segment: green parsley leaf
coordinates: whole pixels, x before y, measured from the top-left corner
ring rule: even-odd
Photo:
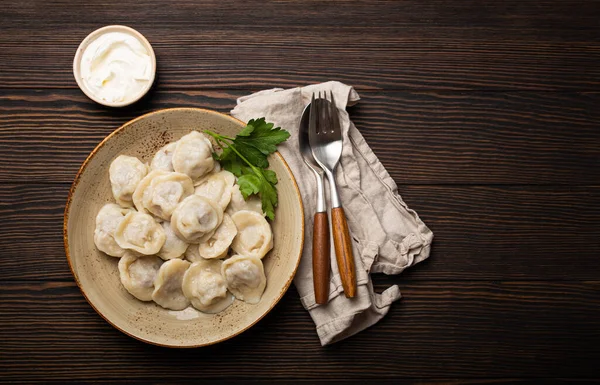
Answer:
[[[266,169],[262,171],[265,177],[270,183],[274,185],[278,182],[276,173],[275,172],[271,170]]]
[[[239,162],[225,161],[221,161],[221,164],[224,169],[230,172],[236,176],[236,177],[240,177],[243,173]]]
[[[266,214],[269,219],[274,220],[274,209],[278,203],[278,198],[277,191],[274,185],[270,184],[266,179],[265,182],[261,186],[260,194],[262,205],[263,212]]]
[[[269,166],[269,164],[266,155],[254,147],[243,142],[240,143],[236,137],[236,141],[234,141],[235,147],[241,154],[245,158],[253,165],[260,168],[265,168]]]
[[[246,137],[250,135],[254,130],[254,126],[249,123],[248,123],[246,127],[239,133],[237,134],[238,138],[240,136]]]
[[[222,167],[226,170],[233,173],[236,177],[240,177],[242,174],[241,167],[242,163],[236,153],[230,149],[232,148],[226,147],[218,158],[220,162]]]
[[[262,181],[257,175],[253,174],[246,174],[239,177],[237,182],[240,187],[240,191],[246,200],[249,196],[253,194],[257,194],[261,191],[261,187]]]
[[[269,165],[267,156],[277,150],[277,145],[288,139],[290,135],[289,132],[278,127],[274,128],[274,124],[266,122],[264,118],[250,120],[244,129],[234,138],[220,135],[208,130],[204,131],[213,137],[223,150],[220,155],[213,155],[221,164],[224,169],[230,171],[237,177],[241,192],[245,199],[254,194],[258,194],[261,199],[262,209],[268,218],[273,220],[275,215],[274,211],[278,203],[278,198],[276,186],[277,182],[277,176],[275,172],[267,169]]]
[[[258,150],[264,155],[268,155],[276,151],[278,144],[288,139],[290,135],[288,131],[283,130],[279,127],[273,129],[274,123],[266,123],[264,118],[256,120],[251,120],[246,127],[242,132],[246,133],[241,137],[236,138],[236,144],[244,144],[253,147]],[[248,127],[252,127],[251,131]],[[246,155],[242,152],[244,156]]]

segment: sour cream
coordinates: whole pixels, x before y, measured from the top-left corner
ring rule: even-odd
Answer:
[[[98,99],[109,104],[124,103],[139,99],[148,89],[154,77],[154,68],[151,54],[137,37],[126,32],[108,32],[100,35],[87,45],[81,57],[80,68],[80,79],[84,84],[88,91]]]

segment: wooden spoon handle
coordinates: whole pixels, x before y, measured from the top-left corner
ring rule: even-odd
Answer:
[[[330,281],[330,239],[328,219],[326,212],[316,212],[314,218],[312,261],[313,267],[313,280],[315,295],[315,301],[319,304],[325,304],[328,302]]]
[[[351,240],[344,211],[342,207],[332,208],[332,229],[337,262],[343,287],[346,297],[353,298],[356,293],[356,277],[354,260],[352,250]]]

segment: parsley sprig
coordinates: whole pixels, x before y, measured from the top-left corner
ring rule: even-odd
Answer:
[[[250,120],[244,129],[233,138],[207,130],[204,132],[213,137],[222,149],[221,155],[213,153],[213,157],[220,162],[223,168],[231,172],[238,177],[238,185],[245,200],[251,195],[256,194],[260,196],[262,204],[262,209],[269,219],[274,220],[274,210],[278,203],[277,188],[277,176],[275,172],[267,169],[269,165],[267,156],[276,151],[278,145],[289,138],[290,133],[278,127],[274,128],[274,124],[266,122],[264,118]]]

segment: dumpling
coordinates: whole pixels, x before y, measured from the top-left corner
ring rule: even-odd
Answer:
[[[233,303],[233,296],[228,292],[225,280],[221,274],[221,267],[223,262],[220,260],[204,260],[193,263],[186,272],[183,279],[182,287],[184,295],[190,300],[193,307],[200,311],[207,313],[217,313],[225,309]]]
[[[233,185],[235,184],[235,177],[231,172],[224,170],[217,173],[212,173],[206,178],[203,181],[200,185],[195,188],[195,194],[201,196],[208,198],[219,204],[223,210],[225,210],[231,199]]]
[[[231,217],[237,229],[237,234],[232,243],[231,247],[236,253],[247,256],[253,257],[263,258],[267,252],[271,250],[273,246],[273,239],[271,227],[263,216],[253,211],[242,210],[235,213]]]
[[[128,213],[115,230],[115,239],[118,245],[124,249],[130,249],[140,254],[149,255],[154,255],[158,253],[166,241],[166,235],[162,227],[149,215],[133,211]]]
[[[199,244],[198,252],[201,257],[206,259],[223,258],[227,255],[228,249],[237,233],[237,229],[233,221],[229,215],[224,214],[222,223],[221,224],[210,238],[204,242]]]
[[[193,180],[197,180],[212,170],[215,162],[212,156],[213,149],[210,140],[204,135],[196,131],[193,131],[184,136],[177,142],[172,158],[173,169],[178,172],[186,174]]]
[[[186,251],[189,245],[188,243],[178,237],[174,232],[171,227],[170,222],[163,222],[161,225],[166,235],[166,240],[160,251],[156,254],[164,260],[167,260],[179,258],[183,258],[183,255]]]
[[[168,173],[167,171],[159,170],[153,170],[148,173],[138,184],[132,196],[132,200],[134,205],[137,210],[142,213],[149,213],[149,211],[144,207],[143,198],[145,190],[149,187],[151,183],[154,178],[160,175],[164,175]]]
[[[216,162],[215,160],[213,169],[208,173],[198,179],[194,180],[194,185],[195,187],[200,185],[204,183],[205,180],[215,174],[219,173],[222,169],[220,164],[217,160]]]
[[[174,171],[172,163],[172,158],[177,142],[173,142],[166,145],[159,150],[154,156],[151,162],[150,166],[151,170],[159,170],[171,172]]]
[[[240,255],[235,255],[223,262],[222,269],[222,275],[225,279],[228,288],[236,298],[251,304],[255,304],[259,302],[266,287],[266,278],[262,261],[259,258]]]
[[[214,165],[214,169],[213,167],[212,173],[216,173],[221,171],[221,166],[219,162],[215,162]]]
[[[128,213],[133,210],[124,208],[123,208],[116,204],[112,203],[108,203],[101,208],[96,217],[96,226],[94,232],[94,243],[99,250],[113,257],[122,257],[125,252],[126,251],[117,244],[114,238],[115,231],[117,227]]]
[[[154,290],[154,280],[163,262],[161,259],[155,256],[137,256],[127,251],[124,256],[119,261],[118,268],[122,284],[129,293],[141,301],[148,301],[152,300],[152,294]]]
[[[258,213],[264,216],[262,209],[262,204],[260,198],[256,195],[252,195],[245,200],[239,189],[239,185],[235,184],[232,188],[232,192],[231,199],[226,211],[230,216],[237,212],[244,210],[253,211]]]
[[[154,176],[152,179],[149,186],[145,188],[142,197],[143,207],[151,213],[164,220],[170,220],[172,213],[181,201],[194,193],[194,188],[192,180],[185,174],[174,172],[169,172]]]
[[[194,243],[199,242],[205,236],[210,237],[210,234],[221,224],[223,217],[223,211],[216,203],[206,198],[195,195],[191,195],[183,200],[176,208],[173,212],[171,219],[171,226],[175,233],[181,238],[190,243]]]
[[[204,260],[200,255],[199,253],[199,249],[198,244],[190,244],[188,248],[184,254],[184,258],[192,263]]]
[[[182,289],[182,281],[185,273],[191,264],[186,261],[178,259],[173,259],[164,263],[159,270],[154,281],[154,290],[152,294],[152,300],[162,307],[167,309],[176,310],[182,310],[189,306],[190,302],[184,295]]]
[[[118,204],[124,207],[133,207],[132,196],[137,185],[148,172],[148,167],[137,158],[132,156],[120,155],[112,162],[109,168],[109,177],[113,195]]]

